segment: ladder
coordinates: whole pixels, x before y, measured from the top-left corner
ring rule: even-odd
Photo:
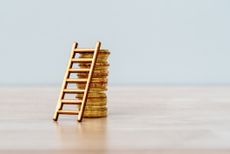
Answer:
[[[92,79],[92,76],[96,62],[97,57],[100,50],[101,44],[102,43],[98,41],[96,44],[95,48],[77,48],[78,44],[77,42],[73,43],[70,56],[62,85],[56,108],[54,115],[53,120],[56,121],[58,120],[59,114],[76,115],[78,115],[77,121],[81,122],[83,117],[84,111],[86,105],[89,89],[90,83]],[[85,89],[72,88],[68,88],[68,83],[86,83]],[[88,73],[88,78],[70,78],[71,73],[81,73],[84,72]],[[77,99],[76,97],[73,99],[65,99],[65,94],[83,94],[82,100]],[[76,54],[77,53],[93,53],[93,57],[91,58],[75,58]],[[63,104],[68,105],[80,105],[80,109],[78,111],[77,108],[76,106],[76,110],[63,110]],[[72,66],[76,63],[91,63],[90,68],[75,68]]]

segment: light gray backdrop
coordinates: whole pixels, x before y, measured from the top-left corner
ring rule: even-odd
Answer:
[[[127,0],[36,0],[0,0],[0,85],[25,84],[60,84],[63,77],[70,51],[71,45],[73,41],[78,41],[81,47],[94,47],[96,39],[102,41],[104,48],[109,48],[111,51],[110,64],[110,84],[230,84],[230,73],[229,69],[230,63],[230,0],[224,0]]]

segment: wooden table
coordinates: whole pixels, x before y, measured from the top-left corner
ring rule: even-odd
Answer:
[[[91,119],[83,119],[83,123],[78,123],[75,116],[62,116],[58,122],[53,122],[52,117],[55,109],[60,87],[50,86],[30,86],[24,87],[22,86],[0,87],[0,153],[56,153],[60,154],[64,153],[103,154],[120,154],[139,153],[164,154],[173,153],[190,154],[195,153],[226,154],[230,154],[230,86],[122,86],[114,86],[109,88],[108,99],[109,115],[107,118]]]

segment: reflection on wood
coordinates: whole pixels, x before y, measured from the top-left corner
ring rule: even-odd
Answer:
[[[198,154],[225,154],[229,153],[230,143],[229,131],[230,96],[230,87],[213,86],[199,87],[190,87],[182,86],[180,87],[154,86],[139,87],[132,86],[128,87],[111,87],[108,94],[109,115],[107,118],[89,119],[85,118],[83,123],[78,123],[75,116],[62,116],[60,122],[53,122],[51,118],[58,94],[59,87],[4,87],[0,88],[1,107],[0,108],[0,144],[0,153],[29,153],[55,153],[62,154],[66,153],[103,154],[110,153],[108,154],[122,153],[126,154],[135,153],[167,154],[171,153],[184,154],[186,153],[191,154],[195,153]]]

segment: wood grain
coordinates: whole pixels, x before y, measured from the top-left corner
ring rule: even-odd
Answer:
[[[91,119],[86,119],[81,123],[76,122],[76,115],[70,116],[61,116],[59,122],[53,122],[52,116],[58,97],[60,87],[50,86],[30,86],[26,87],[0,87],[0,105],[0,153],[62,153],[105,154],[122,153],[126,154],[133,153],[142,153],[165,154],[173,153],[194,154],[192,153],[225,154],[230,153],[230,86],[203,86],[198,87],[192,86],[137,86],[115,87],[109,87],[108,100],[109,114],[107,118]]]

